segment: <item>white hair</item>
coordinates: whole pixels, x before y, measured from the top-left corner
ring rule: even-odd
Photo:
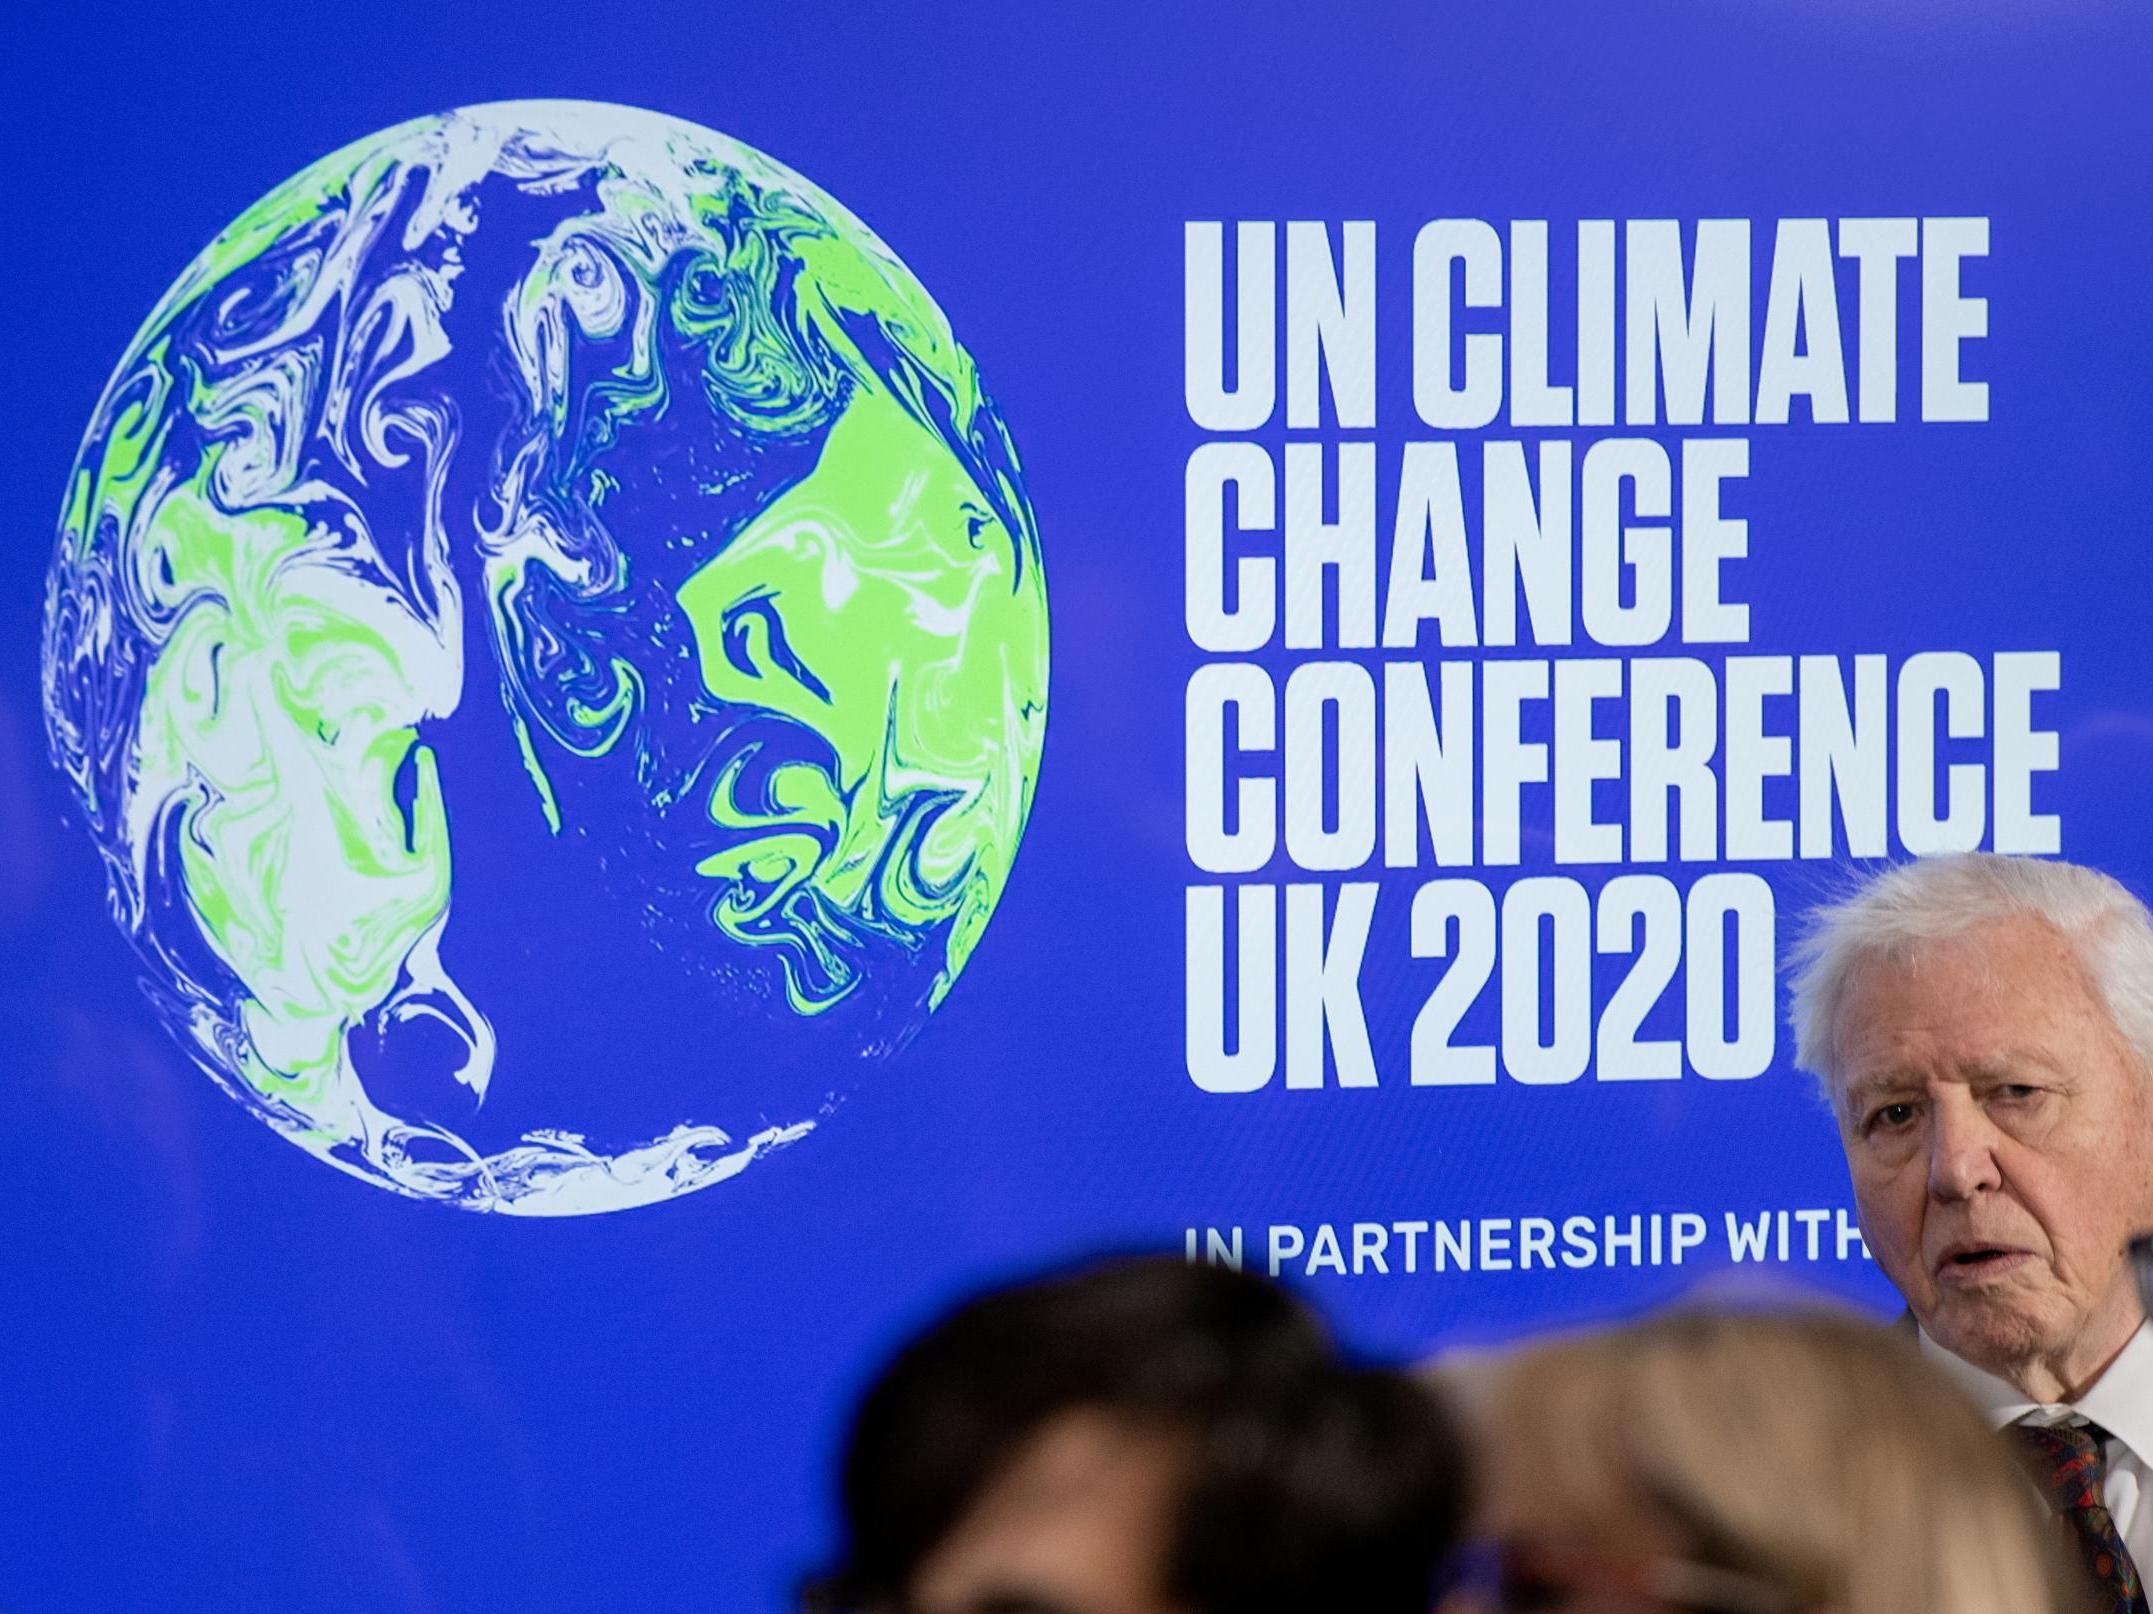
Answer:
[[[1838,1021],[1855,983],[1876,964],[1903,961],[1921,946],[1953,939],[1980,925],[2019,917],[2050,925],[2070,944],[2116,1028],[2149,1073],[2153,1073],[2153,915],[2133,892],[2105,873],[2067,862],[1987,853],[1961,853],[1887,867],[1844,900],[1813,909],[1788,960],[1791,973],[1789,1020],[1796,1040],[1796,1062],[1832,1088],[1836,1077]]]

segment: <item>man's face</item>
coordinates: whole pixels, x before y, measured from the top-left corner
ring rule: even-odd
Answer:
[[[1102,1413],[1075,1411],[1056,1417],[1039,1431],[920,1565],[905,1603],[907,1614],[1178,1614],[1162,1587],[1179,1466],[1177,1445],[1171,1437],[1129,1425]]]
[[[1859,979],[1839,1019],[1837,1109],[1864,1231],[1873,1252],[1931,1338],[2044,1401],[2075,1395],[2103,1369],[2142,1317],[2125,1253],[2129,1236],[2153,1220],[2153,1080],[2119,1033],[2067,940],[2043,921],[2014,919],[1984,924],[1951,941],[1932,945],[1909,963],[1881,963]]]

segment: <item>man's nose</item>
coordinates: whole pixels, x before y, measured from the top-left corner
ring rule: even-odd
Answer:
[[[2000,1186],[2001,1178],[1995,1155],[1996,1128],[1970,1097],[1947,1096],[1935,1102],[1929,1142],[1929,1190],[1933,1197],[1945,1200],[1961,1200]]]

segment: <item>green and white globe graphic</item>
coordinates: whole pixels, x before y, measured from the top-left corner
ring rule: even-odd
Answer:
[[[389,128],[307,168],[232,223],[182,274],[134,339],[103,394],[70,477],[48,590],[43,670],[49,742],[105,864],[111,903],[159,1017],[222,1088],[287,1139],[370,1183],[478,1210],[569,1215],[657,1202],[722,1180],[813,1129],[860,1076],[908,1044],[963,972],[1004,889],[1033,796],[1045,720],[1048,613],[1035,524],[1009,433],[940,309],[891,251],[838,203],[769,158],[711,130],[625,106],[531,101],[482,106]]]

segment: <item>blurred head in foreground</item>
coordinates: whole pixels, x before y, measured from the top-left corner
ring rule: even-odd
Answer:
[[[2145,1316],[2127,1251],[2132,1235],[2153,1226],[2153,916],[2123,885],[2093,869],[2033,858],[1964,854],[1890,867],[1845,901],[1815,913],[1795,961],[1792,1016],[1801,1064],[1821,1077],[1837,1118],[1867,1243],[1933,1342],[2038,1403],[2080,1401],[2142,1328]]]
[[[1860,1320],[1832,1315],[1674,1312],[1629,1328],[1532,1347],[1501,1368],[1486,1398],[1485,1546],[1467,1554],[1466,1582],[1445,1613],[1623,1614],[2054,1614],[2062,1608],[2034,1493],[1972,1408],[1906,1340]]]
[[[999,1291],[959,1307],[906,1346],[872,1385],[853,1422],[842,1470],[843,1557],[807,1594],[811,1610],[922,1614],[1424,1614],[1464,1512],[1457,1444],[1427,1390],[1400,1375],[1346,1366],[1316,1319],[1275,1286],[1255,1276],[1161,1259],[1121,1262]]]

